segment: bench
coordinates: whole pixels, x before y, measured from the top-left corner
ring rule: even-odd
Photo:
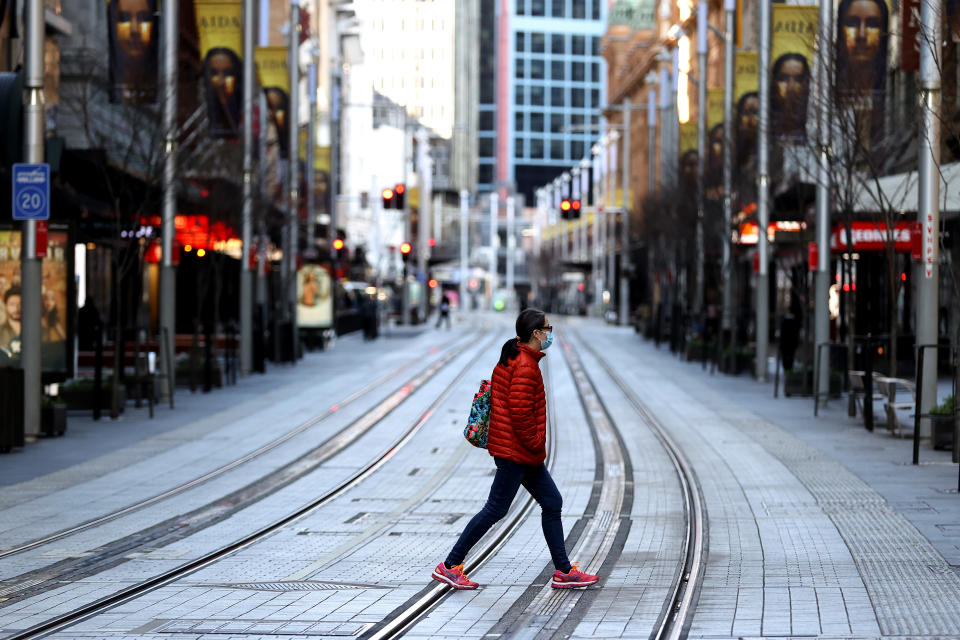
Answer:
[[[850,395],[853,399],[856,407],[859,411],[862,417],[864,413],[864,408],[865,388],[864,381],[865,371],[855,370],[848,370],[848,376],[850,383]],[[882,401],[887,399],[886,395],[878,390],[874,382],[872,401]],[[874,371],[871,378],[875,381],[882,375]]]
[[[887,417],[887,424],[891,434],[900,437],[912,436],[913,432],[912,420],[909,424],[904,424],[898,411],[915,411],[915,386],[913,381],[894,377],[878,376],[876,380],[878,387],[883,393],[886,400],[883,404]],[[897,392],[901,389],[910,394],[910,400],[897,401]]]

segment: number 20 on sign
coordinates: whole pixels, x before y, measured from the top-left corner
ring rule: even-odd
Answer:
[[[18,163],[13,166],[12,182],[12,199],[13,220],[49,220],[49,165],[44,163],[34,164]]]

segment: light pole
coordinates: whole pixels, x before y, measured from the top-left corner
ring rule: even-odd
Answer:
[[[623,133],[622,156],[622,164],[621,251],[621,265],[619,287],[619,320],[621,325],[625,326],[629,324],[630,299],[629,290],[629,275],[631,271],[630,242],[630,211],[631,203],[630,199],[631,133],[631,101],[625,97],[622,107]]]
[[[818,258],[814,276],[815,280],[815,356],[820,362],[816,384],[818,402],[826,399],[829,388],[829,351],[821,352],[820,345],[829,342],[829,279],[830,257],[829,244],[830,222],[830,200],[831,178],[829,162],[831,117],[831,82],[832,74],[831,57],[833,37],[832,23],[834,6],[833,0],[820,0],[819,13],[819,43],[818,52],[819,62],[818,85],[818,125],[817,129],[818,143],[818,176],[816,188],[816,234],[818,250]]]
[[[288,242],[289,255],[285,256],[288,263],[288,280],[285,284],[286,288],[285,304],[288,310],[291,333],[291,361],[295,363],[298,357],[298,329],[296,309],[297,256],[299,251],[298,229],[299,225],[299,174],[298,170],[299,144],[299,35],[300,31],[299,10],[299,0],[291,0],[290,11],[290,27],[288,35],[288,62],[290,86],[289,107],[290,124],[289,129],[289,189]]]
[[[176,336],[176,269],[173,259],[176,207],[176,183],[178,76],[179,12],[179,3],[171,1],[162,13],[163,59],[162,95],[163,103],[162,117],[165,141],[164,151],[162,221],[162,258],[160,304],[160,341],[163,351],[163,357],[168,389],[175,389],[174,343]]]
[[[593,223],[592,274],[594,297],[594,313],[600,313],[602,309],[602,300],[603,280],[601,267],[602,253],[603,246],[601,240],[603,206],[601,198],[601,161],[600,157],[603,152],[600,144],[595,142],[590,150],[593,157],[592,166],[593,174],[591,203],[594,211]]]
[[[305,258],[313,260],[317,255],[315,236],[316,216],[315,189],[315,173],[316,125],[317,109],[318,71],[316,60],[319,51],[315,43],[311,48],[311,62],[307,69],[308,79],[307,85],[308,119],[305,178],[307,188],[306,201],[306,227]]]
[[[708,20],[707,1],[700,0],[697,9],[697,42],[698,64],[697,92],[698,98],[697,137],[697,211],[695,237],[696,246],[695,255],[696,272],[695,276],[696,280],[693,309],[694,315],[699,322],[702,316],[704,303],[705,251],[704,240],[705,190],[706,139],[707,133],[707,34]]]
[[[770,81],[769,76],[771,48],[771,3],[760,1],[758,10],[759,30],[758,64],[760,71],[758,82],[758,95],[760,104],[757,159],[758,173],[757,179],[758,271],[756,276],[755,341],[755,373],[758,380],[765,383],[767,376],[767,359],[769,314],[768,305],[768,246],[767,231],[769,220],[769,143],[770,121]]]
[[[459,195],[460,199],[460,268],[459,287],[460,309],[462,311],[466,310],[466,306],[468,271],[468,236],[469,214],[469,192],[466,190],[461,190]]]
[[[432,193],[432,178],[431,159],[429,155],[429,138],[425,129],[421,128],[417,133],[417,159],[419,195],[418,202],[419,206],[417,230],[418,234],[417,260],[418,278],[422,283],[419,305],[419,317],[421,322],[426,322],[428,307],[427,277],[428,255],[429,248],[427,240],[430,233],[429,229],[431,217]]]
[[[242,245],[240,291],[240,361],[242,375],[249,375],[252,371],[253,276],[251,266],[254,187],[253,162],[254,155],[253,122],[254,82],[254,44],[256,20],[255,15],[254,0],[244,0],[243,9],[243,67],[244,79],[242,97],[243,118],[242,128],[243,150],[243,195],[241,233]]]
[[[610,206],[607,212],[605,236],[607,257],[607,274],[605,279],[610,296],[611,310],[617,297],[616,290],[616,205],[617,152],[618,148],[619,134],[615,129],[608,133],[608,155],[607,176],[608,180],[606,189]]]
[[[495,291],[498,285],[498,219],[499,199],[496,191],[490,192],[490,245],[491,249],[490,254],[489,274],[490,288],[489,292],[491,309],[493,309]]]
[[[724,118],[723,163],[723,204],[724,208],[722,234],[722,282],[721,343],[732,328],[732,293],[731,289],[732,271],[731,227],[732,223],[732,186],[733,108],[734,78],[734,27],[736,0],[725,0],[724,5],[725,12],[724,33],[725,50],[724,67],[724,102],[723,106]]]
[[[513,309],[513,302],[515,298],[515,283],[514,279],[515,259],[515,239],[514,235],[515,213],[515,196],[508,196],[506,200],[506,257],[505,261],[506,277],[506,281],[505,285],[507,292],[509,308]]]

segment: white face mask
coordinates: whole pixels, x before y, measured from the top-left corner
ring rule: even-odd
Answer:
[[[545,338],[541,342],[541,350],[547,349],[553,342],[553,336],[552,332],[547,332]]]

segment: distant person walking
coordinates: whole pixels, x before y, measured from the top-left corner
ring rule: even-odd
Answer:
[[[516,322],[517,336],[503,344],[500,358],[491,377],[491,411],[488,442],[488,450],[497,468],[486,504],[469,522],[444,562],[439,563],[433,572],[432,577],[457,589],[475,589],[479,584],[469,580],[463,572],[463,562],[468,552],[493,525],[505,516],[520,486],[524,486],[541,507],[543,532],[555,567],[552,582],[554,588],[586,587],[597,583],[598,576],[586,574],[569,561],[566,553],[561,520],[562,498],[544,462],[546,455],[546,401],[539,361],[553,341],[552,327],[542,311],[529,307],[520,313]]]
[[[451,329],[450,310],[450,304],[446,295],[444,295],[440,304],[436,328],[440,328],[441,323],[445,321],[448,329]]]

